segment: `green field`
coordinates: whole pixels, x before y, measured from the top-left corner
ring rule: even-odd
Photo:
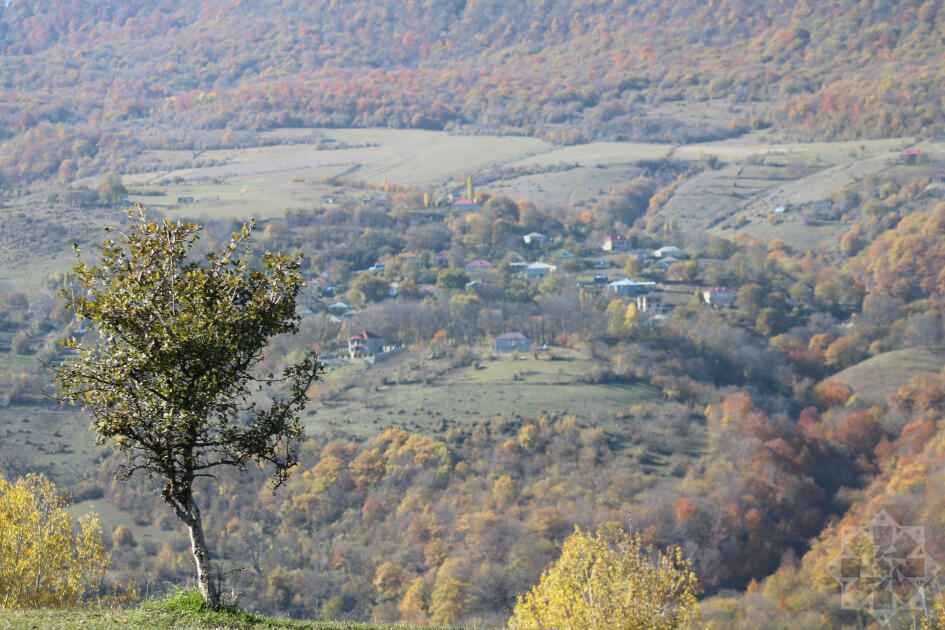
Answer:
[[[867,359],[832,376],[831,379],[847,384],[859,398],[870,405],[884,402],[887,398],[914,377],[924,374],[938,373],[945,364],[945,357],[922,348],[910,348],[883,353]]]
[[[311,432],[338,429],[365,436],[372,435],[390,426],[399,426],[412,431],[431,432],[452,425],[465,424],[498,416],[536,417],[542,412],[575,412],[580,418],[609,416],[625,412],[631,405],[662,400],[660,392],[646,385],[590,384],[576,382],[577,377],[592,370],[592,362],[578,359],[563,360],[533,359],[516,360],[504,359],[484,361],[479,369],[471,367],[455,370],[427,383],[376,385],[355,385],[343,393],[319,402],[308,417],[306,428]],[[384,369],[380,365],[372,370]]]
[[[48,403],[39,405],[13,405],[0,409],[0,457],[12,462],[29,462],[32,469],[46,473],[58,480],[72,480],[85,468],[94,461],[93,454],[101,451],[95,447],[92,433],[89,428],[89,419],[81,410],[71,407],[58,407],[54,404]]]
[[[183,590],[162,600],[149,601],[136,608],[126,609],[85,610],[81,609],[63,610],[46,609],[17,611],[0,609],[0,628],[7,630],[128,630],[239,630],[260,629],[283,630],[406,630],[407,626],[340,622],[320,622],[291,620],[274,617],[268,617],[238,610],[217,612],[203,606],[199,594],[192,590]]]

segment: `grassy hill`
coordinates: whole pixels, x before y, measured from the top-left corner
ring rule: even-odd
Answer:
[[[163,600],[148,602],[134,609],[88,610],[38,610],[12,611],[0,610],[0,626],[6,630],[33,630],[37,629],[76,630],[238,630],[258,629],[279,630],[399,630],[407,627],[399,625],[384,625],[342,622],[297,621],[259,615],[240,611],[224,612],[215,612],[204,607],[199,595],[195,591],[185,590]]]
[[[847,384],[864,402],[870,405],[884,402],[888,396],[894,393],[902,386],[918,375],[939,373],[945,363],[945,358],[924,348],[908,348],[880,354],[869,358],[834,375],[831,379]]]

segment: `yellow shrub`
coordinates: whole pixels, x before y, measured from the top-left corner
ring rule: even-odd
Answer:
[[[599,630],[670,630],[690,628],[697,613],[696,578],[678,547],[659,553],[653,561],[645,554],[639,533],[631,535],[618,526],[610,525],[593,535],[577,529],[564,543],[560,557],[541,577],[538,585],[523,596],[519,596],[509,624],[509,628],[556,628],[574,630],[593,628]]]
[[[100,526],[96,517],[90,514],[75,522],[68,509],[68,502],[58,494],[53,483],[44,476],[32,474],[11,483],[0,475],[0,588],[0,608],[69,607],[95,595],[103,580],[109,557],[102,544]]]

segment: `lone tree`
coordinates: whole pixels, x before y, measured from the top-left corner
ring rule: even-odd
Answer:
[[[192,251],[202,227],[192,223],[148,220],[141,205],[128,210],[132,224],[127,234],[98,246],[101,260],[95,267],[80,261],[77,246],[73,288],[63,292],[72,311],[94,324],[100,338],[89,342],[73,339],[63,342],[76,353],[53,370],[61,391],[57,399],[81,405],[90,413],[99,444],[112,440],[127,457],[117,476],[126,480],[138,469],[163,482],[162,497],[189,529],[199,590],[209,606],[220,606],[219,586],[212,581],[210,556],[194,494],[194,482],[226,466],[244,469],[250,461],[274,465],[273,484],[282,485],[297,460],[297,445],[304,431],[297,417],[307,403],[306,390],[321,375],[321,365],[313,352],[278,376],[259,374],[263,350],[272,336],[298,332],[295,299],[303,283],[298,259],[266,252],[260,269],[250,268],[248,240],[255,224],[243,225],[220,253],[197,257]],[[268,404],[259,400],[268,394]]]

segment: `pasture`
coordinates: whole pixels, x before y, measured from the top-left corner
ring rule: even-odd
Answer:
[[[593,372],[594,363],[573,353],[555,351],[556,356],[541,354],[536,358],[531,354],[506,355],[482,360],[475,366],[443,370],[437,376],[406,383],[392,382],[398,366],[384,363],[368,368],[350,366],[329,374],[327,379],[345,379],[349,386],[319,397],[303,419],[309,434],[344,432],[367,438],[392,427],[425,434],[442,435],[452,427],[466,426],[498,417],[536,419],[544,412],[559,414],[575,413],[581,426],[601,426],[607,431],[612,447],[631,454],[652,472],[663,474],[667,455],[670,451],[697,455],[705,445],[702,426],[674,413],[672,421],[652,419],[650,413],[666,401],[661,391],[643,383],[593,383],[584,378]]]
[[[722,168],[702,172],[679,187],[657,216],[665,220],[675,219],[681,230],[695,229],[729,235],[742,230],[762,238],[781,238],[790,245],[809,246],[830,241],[845,229],[842,224],[808,225],[789,213],[778,226],[765,220],[775,206],[816,201],[863,173],[897,167],[891,161],[902,148],[915,145],[912,139],[803,143],[789,142],[769,131],[757,131],[727,140],[683,145],[625,142],[599,142],[561,147],[540,139],[517,136],[462,136],[436,131],[380,129],[284,129],[260,134],[260,146],[204,151],[150,150],[143,153],[135,173],[123,175],[131,199],[173,218],[204,220],[278,217],[290,210],[326,204],[326,198],[352,192],[344,181],[361,181],[378,186],[388,182],[462,194],[464,177],[502,168],[502,179],[477,184],[477,189],[533,201],[545,207],[579,208],[640,174],[639,161],[659,159],[697,160],[716,155]],[[77,209],[62,201],[66,188],[53,188],[5,200],[1,215],[8,228],[0,232],[0,287],[40,290],[50,273],[69,267],[71,241],[87,245],[99,239],[103,224],[122,222],[122,207]],[[919,143],[934,158],[945,152],[943,143]],[[69,184],[97,187],[100,177],[92,177]]]
[[[924,348],[908,348],[879,354],[869,358],[834,375],[829,379],[841,382],[849,386],[858,397],[866,404],[873,405],[885,402],[887,398],[914,377],[924,374],[938,373],[945,365],[945,357]]]

